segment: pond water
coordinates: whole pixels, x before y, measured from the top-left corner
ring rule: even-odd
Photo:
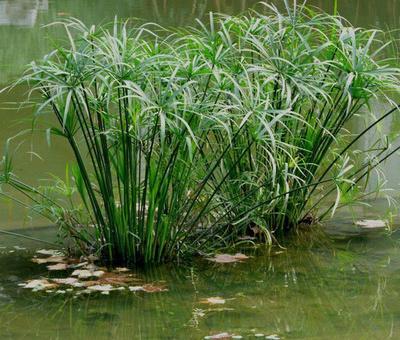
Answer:
[[[213,264],[199,259],[192,264],[177,266],[167,265],[134,273],[147,282],[165,282],[169,291],[150,294],[139,292],[112,292],[110,296],[96,295],[75,297],[73,293],[61,295],[31,292],[18,286],[23,280],[50,276],[45,267],[32,263],[30,259],[36,250],[46,246],[31,240],[25,240],[0,234],[0,339],[111,339],[201,339],[209,335],[226,332],[250,338],[260,335],[284,339],[369,339],[400,338],[400,306],[398,302],[400,291],[400,234],[383,232],[362,232],[352,225],[353,216],[374,218],[384,213],[385,205],[375,201],[372,207],[361,207],[341,216],[326,226],[331,236],[326,242],[311,242],[312,235],[307,235],[305,240],[294,240],[286,249],[258,250],[241,250],[254,256],[244,263],[226,264]],[[210,10],[236,14],[257,3],[253,0],[50,0],[0,0],[0,89],[21,73],[27,63],[49,51],[60,34],[57,28],[42,28],[43,25],[68,16],[78,17],[89,24],[112,21],[115,15],[121,18],[134,17],[171,26],[179,26],[193,23],[195,18],[203,18]],[[64,174],[65,160],[70,157],[65,145],[55,140],[48,146],[43,133],[31,137],[21,148],[16,160],[16,171],[27,180],[34,181],[49,173],[60,175]],[[400,27],[400,3],[396,0],[339,0],[339,12],[356,25],[395,29]],[[30,108],[17,109],[26,92],[26,88],[17,88],[13,91],[0,94],[0,147],[2,151],[8,137],[29,126]],[[0,229],[18,230],[32,237],[53,241],[55,237],[55,228],[45,227],[46,222],[38,218],[29,219],[25,211],[3,200],[0,204]],[[399,157],[395,157],[385,165],[390,187],[399,188]],[[308,3],[332,12],[333,0],[314,0]],[[203,299],[217,296],[225,299],[225,304],[209,305],[201,303]],[[387,129],[398,128],[398,119],[388,123]],[[40,154],[44,159],[37,158],[34,153]]]
[[[73,292],[60,295],[52,293],[32,292],[16,285],[28,279],[52,276],[45,268],[30,261],[35,249],[41,246],[31,241],[22,241],[12,238],[2,238],[0,245],[0,339],[201,339],[207,336],[224,333],[239,335],[246,339],[276,335],[275,339],[374,339],[399,338],[400,334],[400,237],[380,232],[357,234],[353,227],[342,223],[342,230],[332,235],[330,241],[314,243],[309,239],[293,243],[286,249],[249,251],[255,256],[243,263],[225,264],[212,264],[203,260],[197,260],[194,264],[177,266],[168,265],[135,272],[136,276],[150,283],[163,282],[169,289],[165,292],[151,293],[122,291],[112,292],[107,296],[96,294],[75,296]],[[32,234],[50,241],[54,235],[52,229],[46,228]],[[224,304],[203,304],[203,300],[211,297],[219,297],[225,300]],[[16,244],[27,249],[13,248]]]

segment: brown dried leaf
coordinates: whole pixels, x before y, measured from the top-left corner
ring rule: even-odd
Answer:
[[[51,250],[44,249],[42,249],[35,252],[38,254],[52,256],[64,256],[66,255],[62,252],[58,250],[50,249]]]
[[[240,260],[245,260],[249,258],[249,257],[244,254],[240,253],[236,253],[234,256],[235,259]]]
[[[100,270],[100,268],[94,264],[92,263],[86,263],[86,265],[83,265],[81,268],[88,270],[92,272]],[[105,268],[101,268],[101,270],[105,271],[107,269],[103,270]]]
[[[208,260],[213,262],[220,263],[229,263],[240,262],[240,261],[248,259],[249,257],[243,254],[239,253],[238,253],[234,255],[226,254],[221,254],[217,255],[213,258],[208,258]]]
[[[69,285],[73,287],[81,287],[85,286],[84,283],[80,282],[77,278],[68,277],[70,278],[60,278],[52,279],[53,282],[64,285]]]
[[[64,263],[66,260],[67,259],[63,256],[49,256],[51,257],[43,258],[32,258],[32,262],[39,264],[54,263]]]
[[[233,334],[230,334],[226,332],[222,333],[217,334],[204,337],[204,339],[232,339]]]
[[[240,240],[256,240],[256,237],[252,236],[242,236],[237,238]]]
[[[47,269],[50,271],[59,271],[68,269],[68,265],[65,263],[58,263],[54,265],[51,265],[47,266]]]
[[[106,272],[101,278],[100,281],[107,283],[118,285],[125,285],[134,281],[137,281],[137,278],[133,277],[132,275],[126,274],[122,274]]]
[[[362,228],[365,229],[371,229],[386,228],[387,224],[387,222],[382,220],[360,220],[362,221],[357,221],[356,224],[357,225]]]
[[[107,284],[121,287],[133,282],[133,281],[137,281],[137,278],[136,278],[131,275],[114,273],[110,272],[104,272],[104,274],[96,280],[82,281],[82,285],[89,287],[95,285],[107,285]]]
[[[151,284],[146,284],[142,286],[131,286],[130,285],[129,290],[134,292],[137,291],[143,291],[148,293],[152,293],[168,291],[168,290],[165,286],[161,285]]]
[[[88,287],[100,284],[100,281],[88,280],[90,281],[83,281],[81,282],[84,287]]]
[[[71,263],[70,268],[75,269],[81,268],[85,268],[88,264],[88,262],[79,262],[81,263],[72,264]]]
[[[113,290],[114,290],[113,286],[108,284],[104,285],[100,285],[102,284],[98,285],[93,285],[88,287],[88,290],[92,291],[103,292],[109,292]]]
[[[56,288],[58,285],[54,283],[50,283],[48,280],[44,279],[37,279],[33,280],[30,280],[26,282],[23,286],[23,288],[27,289],[31,289],[34,291],[48,290],[49,289]]]
[[[113,271],[120,273],[127,272],[131,271],[127,268],[123,267],[118,267]]]
[[[144,291],[144,290],[142,286],[130,286],[128,287],[130,291],[134,292],[139,291]]]
[[[106,273],[103,271],[99,270],[95,271],[84,269],[75,269],[71,275],[71,276],[75,276],[79,278],[80,279],[85,279],[93,277],[100,277],[104,275]]]
[[[212,304],[210,305],[217,304],[225,304],[226,300],[220,297],[208,297],[210,298],[206,298],[200,301],[200,303],[207,304]]]
[[[161,292],[168,291],[168,289],[164,286],[158,286],[154,284],[147,284],[143,285],[143,290],[148,293]]]

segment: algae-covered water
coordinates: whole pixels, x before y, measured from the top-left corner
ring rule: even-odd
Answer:
[[[133,274],[144,282],[161,283],[168,287],[168,291],[153,293],[122,291],[111,292],[109,296],[98,294],[76,296],[74,291],[63,294],[30,291],[19,286],[25,280],[60,275],[48,272],[46,266],[33,263],[31,259],[38,249],[52,247],[35,241],[0,234],[0,339],[200,339],[212,335],[226,333],[247,338],[292,339],[373,339],[400,338],[400,235],[383,230],[362,231],[351,223],[354,219],[379,218],[385,213],[385,205],[373,201],[370,206],[353,210],[351,214],[339,214],[337,219],[325,226],[330,236],[326,239],[308,231],[301,238],[292,240],[282,248],[266,249],[239,249],[252,257],[242,263],[214,264],[202,259],[195,259],[193,263],[174,265],[170,264],[145,270],[136,270]],[[195,18],[205,18],[210,10],[234,14],[254,5],[258,1],[248,0],[0,0],[0,89],[21,73],[27,63],[47,52],[54,46],[54,39],[60,36],[60,29],[41,27],[60,18],[75,16],[90,24],[110,22],[116,15],[121,18],[133,17],[170,26],[192,24]],[[54,139],[48,147],[45,134],[32,136],[21,148],[16,160],[18,174],[33,182],[49,173],[62,175],[69,155],[65,145]],[[339,0],[339,11],[356,25],[395,29],[400,27],[400,3],[396,0]],[[28,218],[25,211],[4,200],[0,204],[0,228],[53,242],[57,231],[52,227],[44,227],[47,222],[37,218]],[[12,91],[0,94],[0,149],[4,147],[6,139],[20,131],[21,127],[29,127],[30,122],[16,123],[30,117],[30,108],[18,109],[19,103],[25,96],[26,89],[19,87]],[[385,165],[390,186],[397,188],[400,180],[398,156]],[[333,0],[312,0],[308,3],[332,12]],[[225,303],[209,304],[202,302],[209,297],[217,297]],[[398,125],[396,118],[387,125],[389,129]],[[43,159],[32,155],[41,154]]]
[[[224,333],[239,335],[246,339],[256,338],[295,339],[383,339],[400,337],[400,238],[396,235],[389,236],[384,232],[358,233],[354,227],[340,221],[342,230],[334,235],[331,242],[321,244],[306,239],[287,249],[260,250],[247,253],[255,255],[244,263],[214,264],[198,259],[192,264],[180,265],[166,265],[144,271],[136,270],[133,274],[149,283],[161,282],[168,287],[168,291],[153,293],[122,291],[111,292],[109,296],[94,294],[76,296],[74,292],[60,294],[30,291],[16,285],[27,279],[54,276],[47,271],[45,266],[32,263],[30,259],[39,245],[31,241],[22,242],[13,238],[2,238],[0,254],[0,339],[201,339],[207,336]],[[54,235],[52,229],[34,230],[33,235],[51,240]],[[225,300],[225,304],[206,304],[201,302],[210,297],[218,297]]]

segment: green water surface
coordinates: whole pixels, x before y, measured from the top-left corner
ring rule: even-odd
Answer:
[[[254,339],[274,335],[276,339],[398,339],[400,335],[400,238],[396,235],[389,236],[384,232],[358,233],[353,227],[342,222],[342,231],[324,243],[312,241],[313,236],[306,235],[305,240],[294,242],[287,249],[257,250],[247,249],[247,253],[255,256],[243,263],[225,264],[213,264],[197,258],[193,264],[167,265],[142,271],[134,270],[135,275],[149,283],[163,283],[170,289],[166,292],[150,293],[121,291],[111,292],[109,296],[96,294],[76,296],[73,292],[62,295],[40,292],[33,293],[29,290],[18,287],[18,283],[28,279],[55,276],[44,267],[33,263],[29,260],[40,245],[30,241],[22,242],[13,238],[2,238],[0,253],[0,339],[202,339],[207,336],[225,332],[241,336],[245,339]],[[224,305],[205,305],[202,300],[211,297],[220,297],[226,300]],[[51,229],[35,230],[33,235],[51,240],[54,235]],[[27,250],[13,248],[17,244]]]

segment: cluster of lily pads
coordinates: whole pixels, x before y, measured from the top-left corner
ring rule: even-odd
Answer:
[[[142,291],[148,293],[163,292],[168,290],[166,286],[163,282],[153,283],[145,283],[126,267],[117,267],[110,269],[95,264],[100,260],[95,256],[90,256],[78,258],[69,257],[60,250],[52,250],[42,249],[37,251],[31,262],[41,265],[45,265],[50,272],[64,272],[70,274],[66,277],[32,279],[18,285],[26,289],[30,289],[35,292],[42,291],[49,293],[64,294],[70,292],[74,292],[78,295],[89,293],[98,292],[104,295],[108,295],[112,291],[120,291],[127,290],[133,292],[137,292]],[[227,263],[242,262],[250,257],[240,253],[232,254],[219,254],[207,259],[212,262],[219,263]],[[200,303],[217,304],[224,304],[225,300],[219,297],[213,297],[204,299]]]
[[[49,271],[53,271],[69,273],[69,276],[64,278],[48,278],[32,279],[20,284],[21,287],[35,291],[44,291],[48,293],[64,294],[70,292],[74,292],[78,295],[90,293],[98,292],[104,295],[109,295],[111,291],[120,291],[127,290],[133,292],[143,291],[149,293],[162,292],[168,290],[165,284],[161,283],[145,283],[131,272],[128,268],[121,267],[117,267],[111,270],[107,268],[96,265],[98,259],[94,256],[82,257],[81,259],[68,257],[62,252],[57,250],[49,250],[43,249],[37,251],[35,256],[32,258],[32,262],[46,266]]]

